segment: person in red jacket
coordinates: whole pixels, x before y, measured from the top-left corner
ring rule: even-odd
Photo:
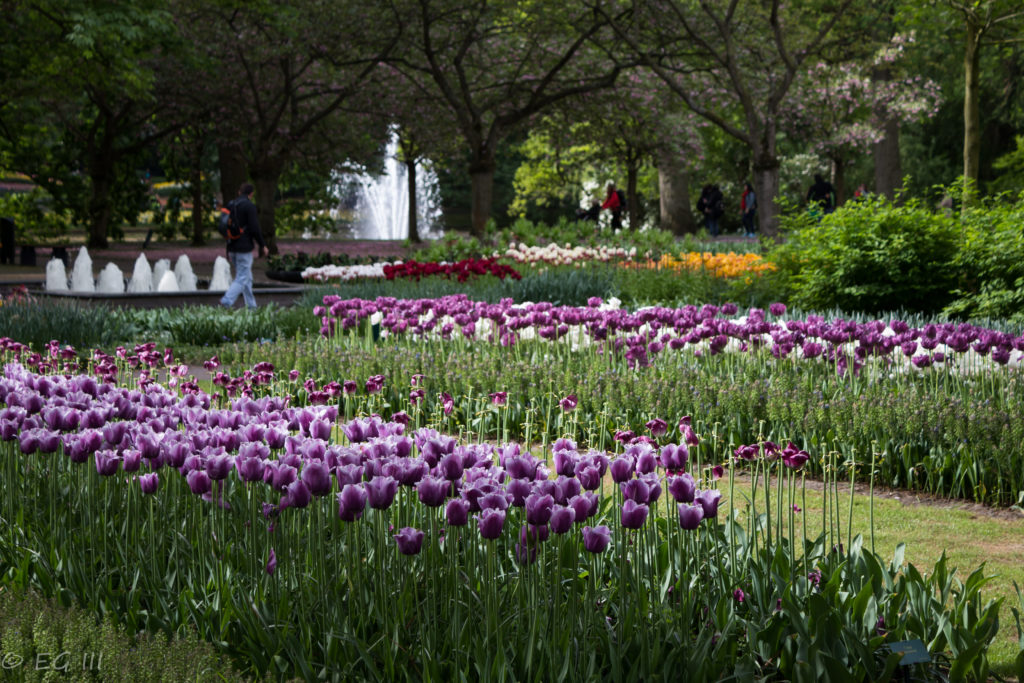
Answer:
[[[616,190],[615,184],[610,182],[607,186],[607,192],[605,202],[601,205],[601,209],[609,209],[612,213],[612,220],[611,225],[613,229],[621,229],[622,225],[621,217],[624,204],[620,192]]]

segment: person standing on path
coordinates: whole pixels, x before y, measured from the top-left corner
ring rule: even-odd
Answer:
[[[757,207],[755,190],[748,181],[745,185],[741,200],[741,217],[746,237],[755,237],[755,220]]]
[[[255,187],[249,183],[245,183],[240,187],[238,196],[228,204],[228,208],[241,233],[236,239],[229,239],[226,247],[228,258],[235,273],[234,279],[220,301],[223,306],[232,307],[239,296],[243,296],[244,302],[248,309],[255,309],[257,306],[253,292],[252,263],[254,246],[258,246],[258,257],[266,255],[266,247],[260,231],[257,208],[250,199]]]
[[[607,192],[605,202],[601,205],[600,209],[610,209],[612,217],[611,222],[611,227],[616,230],[621,229],[622,223],[621,219],[623,206],[622,198],[614,183],[609,182],[607,186]]]

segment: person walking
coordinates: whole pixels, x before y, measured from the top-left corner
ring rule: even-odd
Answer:
[[[611,211],[612,218],[611,223],[611,227],[616,230],[621,229],[622,225],[622,211],[624,203],[614,183],[608,182],[605,202],[601,205],[601,209],[607,209]]]
[[[719,219],[724,213],[724,196],[718,185],[713,185],[709,184],[704,186],[700,197],[697,204],[697,211],[703,215],[705,226],[709,234],[713,237],[718,236],[720,231],[719,226]]]
[[[830,214],[835,210],[836,202],[835,191],[831,183],[825,180],[821,174],[814,174],[814,183],[809,189],[807,196],[807,200],[810,210],[819,220],[822,214]]]
[[[755,191],[750,183],[746,181],[740,203],[741,211],[741,218],[746,237],[755,237],[755,222],[757,206]]]
[[[253,280],[252,275],[253,253],[254,246],[258,246],[258,257],[265,257],[267,249],[261,234],[256,206],[250,199],[255,187],[249,183],[245,183],[240,187],[238,196],[227,205],[236,228],[241,232],[234,240],[227,234],[227,255],[235,274],[234,279],[220,301],[223,306],[232,307],[237,299],[241,295],[247,308],[254,310],[257,306],[252,288]]]

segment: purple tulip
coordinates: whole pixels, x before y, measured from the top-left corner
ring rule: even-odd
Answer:
[[[399,482],[391,476],[375,476],[364,485],[367,493],[370,507],[379,510],[383,510],[387,509],[392,505],[398,489]]]
[[[577,397],[573,394],[571,394],[559,400],[559,405],[563,411],[568,412],[572,411],[577,407],[578,403]]]
[[[153,494],[157,491],[159,484],[159,478],[157,473],[153,472],[154,473],[143,474],[138,477],[140,488],[143,494]]]
[[[575,508],[556,505],[551,512],[550,525],[551,531],[557,534],[563,534],[569,531],[575,519]]]
[[[342,465],[336,468],[334,472],[338,483],[339,491],[347,485],[352,485],[359,484],[363,477],[364,469],[361,465],[350,464],[348,465]]]
[[[444,479],[428,475],[422,478],[417,486],[417,490],[420,501],[425,505],[432,507],[439,507],[444,501],[447,495],[450,485],[448,481]]]
[[[577,472],[577,477],[580,485],[584,490],[593,491],[600,487],[601,481],[600,471],[597,467],[588,465]]]
[[[439,397],[441,401],[443,413],[446,415],[450,415],[454,408],[454,402],[452,396],[446,392],[443,392]]]
[[[507,510],[510,504],[510,494],[503,491],[493,491],[483,495],[478,498],[478,505],[481,510],[491,509],[495,509],[503,511]]]
[[[685,530],[696,530],[704,516],[704,510],[702,505],[698,504],[679,503],[677,507],[680,527]]]
[[[364,512],[368,496],[363,487],[359,485],[350,484],[343,487],[340,493],[337,494],[337,500],[339,507],[339,517],[342,521],[352,522],[360,519]]]
[[[647,505],[635,502],[634,500],[627,499],[624,503],[621,509],[621,523],[624,528],[634,529],[638,529],[642,527],[648,515],[649,509]]]
[[[507,392],[500,391],[489,394],[489,396],[493,405],[498,406],[503,406],[507,404]]]
[[[511,505],[515,507],[523,507],[528,496],[532,494],[533,488],[531,483],[524,479],[511,479],[506,486],[506,492],[512,496]]]
[[[688,448],[683,444],[667,444],[661,448],[660,455],[661,464],[667,470],[671,472],[684,470],[687,464],[689,455]]]
[[[442,457],[437,465],[441,475],[447,480],[452,481],[461,478],[464,470],[463,460],[460,454],[452,453]]]
[[[595,553],[600,553],[605,551],[610,543],[611,535],[609,528],[605,525],[601,525],[596,527],[584,526],[583,531],[584,547],[588,552]]]
[[[139,470],[142,454],[137,450],[125,450],[123,454],[122,469],[125,472],[134,472]]]
[[[647,504],[650,492],[648,484],[644,480],[638,479],[631,479],[620,484],[619,486],[623,496],[627,500],[631,500],[638,503]]]
[[[684,474],[668,478],[668,489],[670,493],[677,502],[684,503],[690,503],[694,501],[696,490],[696,484],[692,476],[688,472]]]
[[[188,486],[193,494],[200,495],[209,493],[211,489],[211,480],[205,471],[199,470],[191,470],[186,477]]]
[[[547,524],[551,517],[554,500],[552,496],[548,494],[533,493],[527,497],[525,502],[527,521],[533,525],[543,525]]]
[[[470,505],[468,501],[460,498],[453,498],[447,503],[445,511],[446,519],[449,526],[459,527],[467,524]]]
[[[698,491],[695,495],[695,501],[702,506],[705,518],[716,518],[721,496],[721,492],[713,489],[711,490]]]
[[[211,480],[218,481],[227,478],[233,464],[233,457],[227,454],[217,454],[209,457],[206,461],[205,466],[205,470]]]
[[[306,462],[302,470],[301,479],[312,495],[318,497],[326,495],[331,492],[332,484],[330,473],[323,462],[315,460],[311,460]]]
[[[418,554],[421,550],[424,536],[424,532],[411,527],[403,527],[398,534],[394,535],[399,551],[403,554],[409,556]]]
[[[622,483],[632,478],[634,467],[634,463],[632,458],[628,456],[622,455],[613,460],[610,466],[613,481],[616,483]]]
[[[651,436],[656,438],[666,434],[668,427],[667,422],[661,418],[654,418],[647,422],[645,426],[651,432]]]
[[[273,548],[271,548],[268,560],[265,567],[265,570],[268,575],[273,575],[277,567],[277,560],[275,552]]]
[[[490,540],[496,539],[501,535],[506,516],[505,511],[493,508],[482,509],[477,518],[478,529],[482,538]]]
[[[300,479],[289,484],[281,501],[281,508],[291,507],[300,509],[308,506],[311,499],[311,494],[310,490],[304,482]]]

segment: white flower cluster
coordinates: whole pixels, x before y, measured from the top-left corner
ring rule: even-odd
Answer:
[[[508,258],[520,263],[545,263],[553,265],[568,265],[588,261],[595,261],[608,262],[614,260],[634,257],[637,249],[633,247],[628,250],[621,248],[611,248],[604,246],[596,248],[580,246],[574,247],[567,243],[564,247],[553,243],[542,247],[538,246],[530,246],[521,243],[509,247],[508,251],[494,253],[493,258]]]
[[[381,278],[385,276],[383,268],[387,265],[396,265],[401,263],[400,261],[393,264],[380,262],[369,265],[356,265],[346,266],[330,265],[319,267],[310,267],[303,270],[301,274],[302,278],[307,281],[325,282],[333,280],[347,281],[358,278]]]

